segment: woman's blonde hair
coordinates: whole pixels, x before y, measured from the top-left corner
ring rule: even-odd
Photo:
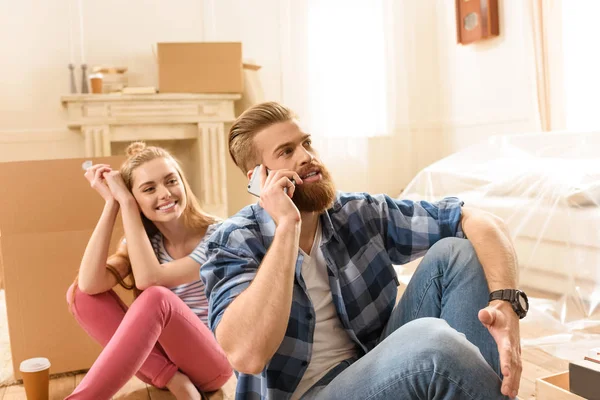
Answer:
[[[122,165],[120,169],[120,173],[127,188],[131,191],[133,183],[133,174],[136,169],[146,163],[155,159],[162,158],[171,161],[179,176],[183,185],[186,198],[186,206],[182,214],[184,226],[188,229],[195,231],[205,231],[209,225],[218,222],[216,218],[204,212],[200,206],[198,200],[194,195],[179,163],[168,151],[160,147],[152,146],[148,146],[143,142],[138,141],[130,144],[126,149],[127,159]],[[108,259],[116,260],[119,259],[127,266],[128,275],[131,279],[132,284],[127,284],[121,277],[117,269],[107,261],[107,269],[114,275],[117,280],[118,284],[128,290],[134,290],[134,298],[142,292],[136,286],[127,250],[120,249]],[[146,232],[150,239],[158,232],[158,228],[141,212],[142,221]],[[75,282],[77,285],[77,277]]]

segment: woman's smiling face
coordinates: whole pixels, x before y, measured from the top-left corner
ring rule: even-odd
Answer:
[[[142,213],[150,220],[154,222],[167,222],[180,218],[187,205],[185,190],[181,179],[172,161],[166,158],[160,157],[152,160],[141,165],[133,171],[132,193],[138,204]]]

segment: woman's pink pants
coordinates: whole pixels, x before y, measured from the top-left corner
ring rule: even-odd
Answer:
[[[221,387],[232,375],[232,369],[224,353],[211,332],[183,301],[167,288],[158,286],[148,288],[134,301],[129,309],[113,290],[95,295],[87,295],[71,285],[67,294],[67,300],[76,319],[83,329],[104,348],[96,361],[72,394],[67,399],[89,399],[98,400],[109,399],[135,375],[144,382],[163,389],[179,369],[202,391],[214,391]]]

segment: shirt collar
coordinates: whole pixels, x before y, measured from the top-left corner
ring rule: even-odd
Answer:
[[[320,221],[322,229],[322,242],[325,243],[329,242],[333,236],[338,242],[342,242],[334,226],[330,214],[339,211],[341,205],[336,195],[333,206],[320,215]],[[270,243],[265,243],[266,247],[270,246],[275,233],[275,229],[276,227],[274,222],[270,215],[257,202],[255,205],[255,217],[262,235],[271,238]]]

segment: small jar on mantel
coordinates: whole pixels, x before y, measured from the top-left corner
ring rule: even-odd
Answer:
[[[93,73],[97,73],[102,74],[102,93],[116,93],[121,92],[122,89],[127,86],[128,82],[127,71],[127,67],[119,67],[99,66],[95,66],[92,70]]]
[[[99,73],[94,73],[90,75],[89,76],[90,83],[91,89],[91,93],[94,94],[99,94],[103,93],[103,74]]]

